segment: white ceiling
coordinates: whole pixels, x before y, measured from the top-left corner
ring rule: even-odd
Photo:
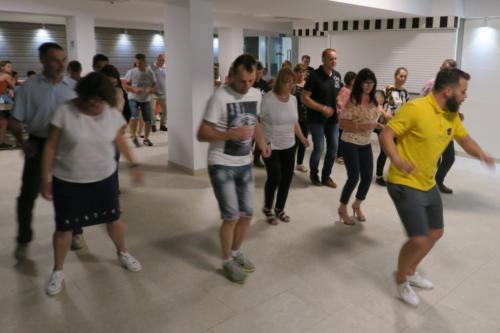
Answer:
[[[363,6],[359,6],[326,0],[212,0],[214,11],[218,13],[244,15],[262,19],[268,21],[288,22],[300,20],[346,19],[355,18],[384,18],[404,15],[404,13],[398,13],[393,11],[383,10]],[[116,1],[115,5],[119,6],[121,2],[158,4],[181,3],[188,0],[84,0],[91,1],[107,2]]]

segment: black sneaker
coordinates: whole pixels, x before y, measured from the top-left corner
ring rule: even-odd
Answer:
[[[161,127],[160,125],[160,131],[168,131],[168,130],[167,126],[162,125]]]
[[[156,126],[154,125],[152,125],[151,130],[152,132],[156,132],[157,130]]]
[[[148,139],[144,139],[143,142],[144,145],[149,146],[153,146],[153,143]]]
[[[140,147],[140,145],[139,141],[137,137],[136,137],[132,139],[132,141],[136,147]]]
[[[310,180],[312,185],[317,186],[322,186],[322,185],[321,181],[320,181],[318,176],[310,176]]]
[[[387,186],[386,182],[383,177],[384,176],[377,176],[375,181],[378,185],[383,186]]]

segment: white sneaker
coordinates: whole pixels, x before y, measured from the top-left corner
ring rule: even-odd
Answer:
[[[119,253],[118,258],[119,262],[126,268],[131,271],[134,272],[140,271],[142,268],[142,266],[139,261],[130,254],[131,253],[125,252],[127,253]]]
[[[430,281],[421,276],[417,271],[413,276],[407,276],[407,280],[412,286],[424,289],[433,289],[434,287],[433,283]]]
[[[49,282],[46,288],[46,292],[49,296],[53,296],[57,294],[62,290],[63,286],[64,275],[63,271],[53,271]]]
[[[398,293],[400,298],[406,303],[413,306],[418,306],[420,302],[420,300],[416,293],[415,293],[411,287],[409,282],[408,281],[398,285]]]

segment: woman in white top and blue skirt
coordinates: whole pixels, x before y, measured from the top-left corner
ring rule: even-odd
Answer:
[[[355,200],[352,206],[355,218],[360,221],[365,221],[366,219],[361,210],[361,204],[365,199],[371,184],[373,173],[373,155],[371,145],[371,136],[374,129],[380,129],[384,126],[376,122],[383,112],[382,106],[378,105],[375,95],[377,82],[375,74],[369,69],[365,68],[358,73],[355,80],[350,97],[345,106],[340,118],[340,126],[343,131],[341,138],[343,147],[343,156],[348,178],[343,188],[340,200],[340,204],[338,211],[340,221],[347,225],[354,225],[355,221],[349,217],[347,210],[347,205],[354,190],[359,183]]]
[[[61,106],[54,114],[49,130],[49,134],[44,151],[42,169],[42,196],[48,200],[52,200],[55,210],[56,230],[53,237],[54,257],[54,269],[46,289],[47,294],[53,296],[62,290],[64,260],[71,242],[72,231],[76,226],[83,227],[106,223],[109,235],[116,247],[118,259],[121,265],[132,271],[141,271],[141,265],[126,249],[124,238],[124,225],[120,218],[120,211],[118,189],[117,163],[114,157],[116,148],[120,151],[130,164],[134,182],[139,185],[142,181],[142,176],[124,140],[120,130],[125,123],[123,116],[116,108],[116,96],[115,89],[109,79],[101,73],[91,73],[79,81],[75,89],[78,97]]]
[[[297,136],[303,145],[308,147],[309,143],[302,133],[298,120],[297,107],[297,100],[292,94],[296,80],[296,75],[291,68],[282,68],[278,73],[275,79],[275,83],[272,90],[263,97],[261,107],[261,111],[259,116],[262,126],[263,133],[272,150],[271,156],[264,159],[267,173],[267,177],[265,185],[265,195],[263,212],[268,222],[273,225],[277,225],[279,220],[283,222],[290,222],[290,217],[284,213],[284,210],[294,170],[296,145],[295,136]],[[274,215],[272,210],[275,197],[276,197],[276,204],[274,208]]]

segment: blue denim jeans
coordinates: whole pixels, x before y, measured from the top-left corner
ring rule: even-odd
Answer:
[[[151,104],[149,101],[143,102],[139,102],[133,99],[129,100],[129,105],[131,113],[131,119],[135,120],[139,119],[139,108],[142,113],[142,117],[144,122],[147,123],[151,123],[152,114],[150,113],[152,112],[151,108]]]
[[[317,177],[320,159],[324,150],[325,140],[326,138],[326,150],[322,172],[321,179],[326,181],[330,176],[334,163],[337,151],[338,143],[339,127],[338,123],[328,123],[324,124],[318,123],[309,123],[309,128],[313,141],[313,150],[310,157],[310,177]]]
[[[210,165],[208,169],[211,183],[218,202],[222,220],[237,220],[241,216],[250,217],[253,215],[254,191],[254,179],[251,164],[247,165],[241,166]]]

